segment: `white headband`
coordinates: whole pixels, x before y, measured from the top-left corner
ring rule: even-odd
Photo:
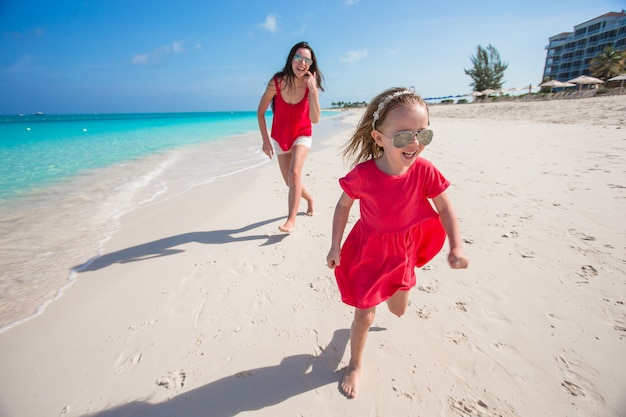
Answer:
[[[401,90],[394,93],[388,95],[383,98],[379,104],[377,110],[373,114],[372,128],[375,129],[375,125],[379,118],[380,112],[391,100],[397,97],[408,94],[415,94],[409,90]]]

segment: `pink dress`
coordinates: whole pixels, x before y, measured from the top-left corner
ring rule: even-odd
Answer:
[[[312,124],[309,115],[309,103],[308,99],[309,89],[307,85],[303,99],[299,102],[295,104],[287,103],[282,97],[279,80],[275,78],[274,80],[276,91],[276,95],[274,101],[273,121],[271,131],[271,136],[280,146],[283,151],[288,151],[292,146],[296,139],[303,136],[312,136]]]
[[[444,191],[450,184],[431,162],[419,157],[405,174],[392,176],[380,171],[373,159],[361,163],[339,181],[342,188],[350,198],[360,200],[360,218],[349,233],[341,250],[340,265],[335,268],[336,280],[344,303],[362,309],[373,307],[388,299],[398,290],[408,290],[416,285],[415,267],[421,267],[429,261],[442,249],[446,236],[438,214],[429,201]]]

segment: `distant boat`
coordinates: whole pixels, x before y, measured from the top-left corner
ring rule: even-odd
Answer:
[[[32,114],[34,115],[44,115],[44,113],[39,111],[34,113]]]

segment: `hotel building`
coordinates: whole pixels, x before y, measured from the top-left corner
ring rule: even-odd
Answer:
[[[549,44],[545,47],[547,51],[542,81],[554,79],[561,81],[566,81],[581,75],[590,75],[589,64],[592,59],[609,46],[616,50],[626,50],[626,13],[623,9],[622,12],[610,12],[575,26],[573,32],[567,32],[549,37]]]

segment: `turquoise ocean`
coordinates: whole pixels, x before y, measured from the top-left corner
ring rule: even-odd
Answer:
[[[0,116],[0,331],[5,330],[43,311],[46,305],[62,295],[64,289],[76,279],[76,268],[101,254],[102,245],[118,230],[120,218],[143,204],[157,202],[228,175],[268,163],[269,159],[261,152],[261,141],[255,112],[233,112],[76,115],[34,115]],[[339,113],[325,110],[323,120]],[[267,113],[268,127],[271,122],[271,114]]]

